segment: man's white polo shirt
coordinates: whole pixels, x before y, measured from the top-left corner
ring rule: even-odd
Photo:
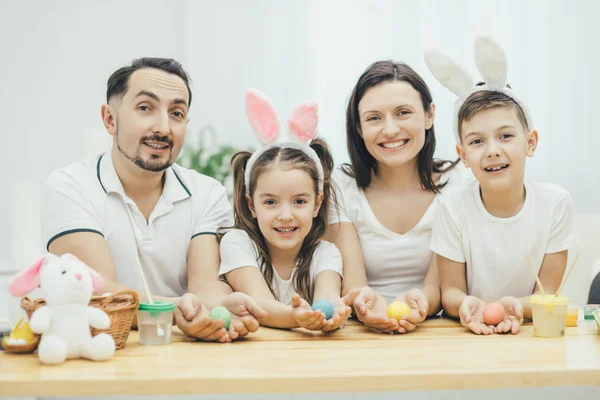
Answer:
[[[216,180],[175,164],[167,168],[163,193],[151,214],[148,223],[132,200],[126,196],[113,164],[110,152],[73,164],[52,172],[44,184],[42,202],[42,234],[47,247],[55,239],[66,234],[76,232],[94,232],[105,237],[116,272],[118,283],[143,292],[143,286],[136,262],[136,252],[139,245],[140,260],[151,292],[161,296],[178,297],[187,292],[187,261],[188,249],[191,239],[199,235],[214,234],[219,227],[233,226],[231,209],[224,186]]]

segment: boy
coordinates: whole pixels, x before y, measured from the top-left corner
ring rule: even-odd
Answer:
[[[433,229],[432,250],[436,253],[441,283],[443,309],[451,316],[460,318],[462,324],[476,334],[517,333],[524,317],[531,318],[531,308],[528,299],[538,289],[528,261],[529,257],[547,293],[555,293],[561,282],[574,233],[571,197],[567,191],[555,185],[529,181],[524,178],[525,159],[534,155],[538,141],[538,133],[531,127],[531,119],[524,104],[516,98],[506,83],[506,63],[502,49],[489,39],[479,38],[475,45],[477,64],[486,83],[459,93],[464,100],[457,105],[458,111],[456,115],[457,151],[465,166],[472,169],[475,178],[441,196]],[[499,302],[505,310],[504,320],[493,327],[483,322],[483,310],[487,302]],[[430,68],[436,75],[436,61],[430,59]]]

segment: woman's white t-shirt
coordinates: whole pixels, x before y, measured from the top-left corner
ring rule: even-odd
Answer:
[[[421,287],[427,273],[433,253],[430,248],[432,227],[436,212],[439,196],[435,196],[431,204],[419,222],[409,231],[404,234],[395,233],[384,227],[377,219],[371,208],[363,190],[358,187],[354,178],[349,176],[338,168],[332,174],[339,210],[332,210],[330,217],[330,223],[349,222],[354,225],[359,239],[364,259],[369,286],[378,292],[389,302],[402,293],[408,290]],[[462,165],[458,165],[441,175],[441,182],[448,182],[442,192],[468,178],[468,173]]]
[[[527,254],[531,258],[536,274],[538,274],[545,255],[566,250],[579,243],[575,228],[571,196],[568,191],[554,184],[525,181],[526,197],[522,208],[515,216],[508,218],[499,218],[492,215],[487,211],[481,199],[479,182],[473,179],[440,197],[435,225],[433,230],[432,247],[433,251],[451,260],[466,264],[467,294],[475,296],[487,302],[499,300],[503,296],[525,297],[533,293],[536,282],[527,261]]]
[[[221,240],[220,247],[221,262],[219,275],[223,275],[235,269],[243,267],[255,267],[261,269],[262,261],[260,263],[258,249],[247,233],[243,230],[235,229],[226,233]],[[313,285],[318,274],[323,271],[330,270],[334,271],[342,276],[342,260],[340,252],[335,245],[326,241],[321,241],[315,249],[310,267],[310,276],[311,284]],[[292,270],[291,278],[287,280],[281,279],[274,268],[272,287],[280,302],[286,304],[291,304],[292,297],[296,290],[293,284],[294,276],[297,269]]]

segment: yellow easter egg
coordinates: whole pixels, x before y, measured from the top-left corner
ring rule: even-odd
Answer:
[[[408,305],[403,302],[397,301],[392,301],[394,302],[390,303],[387,309],[387,314],[389,318],[393,318],[394,319],[399,320],[405,315],[409,314],[410,312]]]

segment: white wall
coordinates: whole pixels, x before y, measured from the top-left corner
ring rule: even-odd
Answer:
[[[77,0],[46,1],[4,0],[0,2],[0,75],[1,79],[0,104],[4,147],[0,177],[4,188],[0,203],[0,259],[30,261],[39,245],[38,208],[37,187],[52,169],[101,151],[110,145],[110,137],[104,131],[100,115],[100,106],[104,102],[107,79],[114,70],[140,56],[170,56],[180,60],[183,55],[183,9],[181,0],[148,1],[140,0],[81,1]],[[18,240],[13,240],[14,231],[18,232]]]

